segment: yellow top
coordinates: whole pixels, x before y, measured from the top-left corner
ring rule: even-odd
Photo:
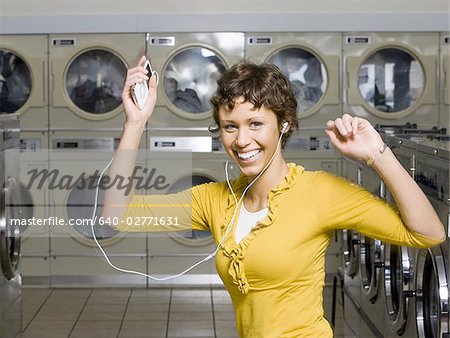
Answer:
[[[288,175],[280,185],[268,193],[268,216],[258,223],[240,243],[236,244],[234,235],[234,224],[216,258],[217,270],[231,296],[235,310],[238,332],[241,337],[333,337],[332,330],[323,316],[322,296],[324,283],[326,250],[335,229],[354,229],[367,236],[397,244],[418,247],[431,247],[441,242],[408,230],[395,210],[385,202],[355,184],[325,172],[306,172],[303,167],[290,163]],[[177,215],[180,228],[211,230],[217,244],[221,240],[233,215],[235,203],[226,182],[202,184],[184,192],[169,196],[134,196],[124,217],[154,214],[146,205],[162,205],[167,214]],[[242,176],[231,183],[238,201],[247,183]],[[155,227],[120,226],[121,231],[143,231],[156,230]],[[173,208],[167,207],[171,202],[177,204]]]

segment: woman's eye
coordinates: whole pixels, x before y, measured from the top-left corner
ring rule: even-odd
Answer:
[[[250,125],[251,128],[257,128],[262,126],[264,124],[261,122],[252,122]]]
[[[226,124],[228,125],[224,125],[223,128],[226,131],[234,131],[236,128],[236,126],[231,124]]]

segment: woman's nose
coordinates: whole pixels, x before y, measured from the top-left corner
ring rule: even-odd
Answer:
[[[237,147],[243,148],[248,145],[251,141],[251,138],[248,130],[245,130],[245,128],[239,128],[237,133],[235,143]]]

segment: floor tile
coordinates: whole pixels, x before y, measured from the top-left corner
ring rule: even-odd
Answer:
[[[238,337],[238,335],[235,321],[216,320],[215,323],[215,327],[217,336],[224,337]]]
[[[36,320],[31,323],[21,336],[24,338],[29,338],[40,337],[38,338],[47,337],[57,337],[59,338],[64,337],[68,337],[71,330],[74,325],[75,321],[38,321]]]
[[[218,320],[231,320],[235,321],[235,316],[234,312],[225,311],[221,311],[219,312],[215,311],[214,314],[215,319]]]
[[[167,321],[153,321],[147,320],[145,321],[124,321],[122,325],[121,329],[119,333],[119,338],[133,338],[156,337],[160,338],[166,336],[167,326]]]
[[[205,337],[214,336],[214,329],[212,321],[170,321],[168,327],[168,337]]]
[[[211,290],[209,289],[185,289],[179,288],[181,289],[173,289],[172,292],[172,298],[183,297],[206,297],[211,296]]]
[[[205,312],[212,311],[212,305],[210,304],[186,304],[188,303],[182,304],[178,304],[174,303],[176,304],[171,304],[170,309],[171,312],[189,312],[187,311],[196,312]]]
[[[126,312],[124,317],[124,321],[143,321],[147,320],[152,321],[162,321],[167,320],[168,316],[167,312],[161,311],[163,312]]]
[[[171,302],[172,305],[177,304],[210,304],[212,303],[211,298],[211,296],[202,296],[200,297],[172,297]]]
[[[210,312],[171,312],[170,315],[170,319],[171,321],[180,320],[190,320],[195,321],[202,320],[200,321],[209,320],[213,321],[213,315],[212,311]]]
[[[75,326],[69,338],[106,338],[117,337],[121,323],[121,321],[78,321]]]
[[[161,311],[167,312],[169,309],[169,304],[163,304],[143,303],[129,303],[127,306],[127,312],[163,312]]]

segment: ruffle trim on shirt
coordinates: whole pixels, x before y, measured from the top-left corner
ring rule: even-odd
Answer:
[[[303,172],[304,168],[293,163],[288,163],[288,174],[283,181],[275,188],[270,191],[268,197],[268,213],[266,217],[255,225],[247,236],[242,239],[238,245],[234,238],[234,226],[229,232],[222,246],[224,255],[229,258],[230,264],[228,272],[231,277],[233,282],[242,294],[248,294],[250,286],[246,277],[243,261],[248,248],[252,241],[262,229],[273,224],[278,215],[279,205],[279,198],[282,193],[292,187],[295,183],[299,175]],[[231,221],[236,206],[235,201],[231,193],[230,193],[227,206],[225,212],[225,219],[221,227],[222,236],[224,236],[228,226]],[[233,187],[235,191],[237,200],[241,198],[243,191],[247,185],[245,177],[241,176],[234,182]]]

